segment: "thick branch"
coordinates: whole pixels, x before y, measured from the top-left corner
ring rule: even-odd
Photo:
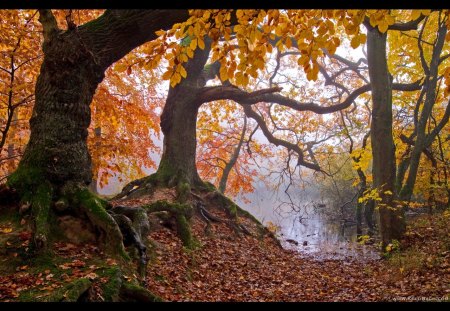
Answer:
[[[432,163],[434,167],[437,165],[436,161],[432,153],[428,149],[424,148],[422,151],[426,156]],[[407,135],[401,134],[400,137],[403,143],[407,144],[411,146],[415,146],[415,142],[411,139],[406,136]]]
[[[389,30],[397,30],[401,31],[416,30],[419,24],[425,17],[426,16],[421,14],[420,17],[415,20],[410,21],[405,23],[394,23],[394,24],[389,26]]]
[[[59,30],[56,19],[50,9],[42,9],[40,10],[39,11],[39,22],[42,24],[43,28],[44,42],[49,42],[52,38]]]
[[[86,47],[98,60],[101,67],[106,68],[124,56],[133,49],[146,42],[153,40],[157,38],[155,31],[162,29],[169,29],[176,23],[182,22],[188,19],[189,15],[188,10],[106,10],[105,13],[98,18],[77,28],[78,32]]]

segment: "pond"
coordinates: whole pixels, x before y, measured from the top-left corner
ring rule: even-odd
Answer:
[[[330,217],[330,204],[319,198],[317,194],[304,192],[299,194],[301,202],[294,207],[288,204],[279,203],[282,201],[287,202],[286,198],[276,197],[263,189],[257,188],[256,192],[246,197],[252,202],[248,203],[238,200],[238,204],[251,213],[265,225],[273,224],[279,227],[276,234],[284,248],[296,250],[302,255],[320,260],[338,259],[353,260],[368,260],[379,259],[380,257],[374,246],[362,245],[357,242],[356,225],[352,220],[343,221],[335,217]]]

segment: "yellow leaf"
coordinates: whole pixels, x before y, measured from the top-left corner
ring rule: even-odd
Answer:
[[[357,35],[353,37],[351,41],[351,44],[352,48],[356,49],[360,44],[360,39],[358,35]]]
[[[420,17],[421,13],[421,11],[419,10],[411,10],[411,20],[415,20]]]
[[[383,21],[383,23],[382,21],[379,25],[378,23],[378,28],[381,33],[385,33],[388,29],[388,25],[387,23]]]
[[[197,45],[197,39],[192,39],[189,47],[191,47],[189,48],[193,51],[196,49]]]
[[[198,44],[199,48],[203,50],[205,49],[205,45],[204,41],[200,38],[198,38]]]
[[[221,66],[220,69],[219,74],[220,72],[220,80],[222,81],[226,81],[228,79],[228,75],[227,68],[225,66]]]
[[[155,33],[157,36],[161,36],[165,34],[167,32],[163,30],[157,30],[159,31],[155,31]]]
[[[194,54],[192,49],[189,47],[186,49],[186,52],[189,58],[193,58]]]
[[[9,227],[9,228],[0,229],[0,232],[4,233],[8,233],[12,232],[12,228]]]
[[[114,70],[118,72],[123,72],[127,70],[128,66],[125,64],[122,63],[115,65]]]
[[[188,77],[187,76],[187,73],[185,69],[182,65],[179,66],[180,70],[179,71],[181,76],[184,78]]]
[[[165,80],[169,80],[172,76],[172,71],[167,71],[163,74],[162,79]]]
[[[185,54],[181,54],[180,57],[179,56],[181,62],[187,62],[188,60],[188,56]]]
[[[210,15],[210,11],[206,10],[203,15],[204,20],[205,19],[209,19],[211,14]]]
[[[292,42],[290,38],[291,37],[287,37],[285,43],[285,44],[288,49],[292,47]]]
[[[360,44],[364,44],[365,43],[367,38],[366,34],[360,34],[359,36]]]

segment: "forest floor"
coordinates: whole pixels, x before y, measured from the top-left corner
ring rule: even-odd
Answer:
[[[147,289],[168,301],[450,301],[450,212],[431,216],[425,215],[408,222],[408,230],[400,250],[394,250],[382,260],[319,260],[303,256],[295,251],[282,249],[270,236],[261,237],[245,235],[236,235],[232,229],[224,223],[211,223],[211,234],[205,234],[205,224],[199,216],[192,217],[192,230],[199,246],[194,250],[186,250],[174,231],[165,226],[156,226],[149,234],[152,244],[147,274]],[[0,218],[0,301],[39,301],[51,296],[52,292],[60,290],[67,283],[82,278],[87,278],[96,284],[106,283],[108,277],[101,273],[118,262],[105,256],[97,246],[88,244],[78,245],[66,242],[59,242],[54,245],[54,254],[44,260],[36,261],[26,257],[26,249],[29,245],[31,234],[27,229],[27,221],[11,214],[3,213]],[[254,233],[255,226],[251,220],[241,216],[241,221]],[[225,220],[226,215],[223,211],[217,209],[209,211]],[[140,202],[130,200],[119,204],[135,205]]]

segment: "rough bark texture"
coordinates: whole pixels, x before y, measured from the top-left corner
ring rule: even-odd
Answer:
[[[31,137],[18,169],[37,168],[42,170],[43,177],[58,186],[68,181],[75,181],[88,185],[92,180],[91,161],[86,142],[88,127],[90,123],[90,103],[97,87],[104,77],[104,72],[110,65],[124,56],[133,49],[147,41],[156,38],[155,31],[170,26],[187,18],[187,12],[179,10],[172,11],[154,10],[143,11],[133,10],[121,11],[109,10],[97,19],[75,29],[62,32],[52,24],[52,16],[45,12],[41,13],[41,20],[45,29],[44,58],[39,76],[37,80],[35,104],[30,123]]]
[[[18,168],[8,179],[8,185],[17,190],[22,200],[30,203],[34,225],[34,246],[38,249],[46,249],[49,231],[48,221],[53,205],[61,213],[68,213],[87,218],[101,232],[108,247],[117,255],[127,258],[122,241],[122,235],[116,222],[105,210],[106,205],[88,191],[87,186],[92,182],[91,160],[87,146],[88,127],[90,123],[90,104],[98,84],[103,80],[105,70],[112,64],[143,43],[156,38],[155,31],[169,27],[188,18],[188,10],[108,10],[100,17],[84,25],[64,31],[58,29],[56,20],[50,10],[40,10],[39,20],[43,27],[44,41],[43,45],[44,57],[35,91],[35,103],[30,121],[31,136]]]
[[[373,105],[371,131],[371,137],[373,160],[373,170],[374,186],[380,190],[381,202],[378,204],[380,217],[380,230],[384,247],[394,239],[399,239],[405,230],[404,221],[403,210],[399,207],[394,206],[394,186],[396,170],[395,157],[395,147],[392,134],[392,79],[387,67],[386,48],[386,43],[387,33],[382,34],[375,28],[368,26],[367,46],[369,74],[372,86],[372,99]]]

